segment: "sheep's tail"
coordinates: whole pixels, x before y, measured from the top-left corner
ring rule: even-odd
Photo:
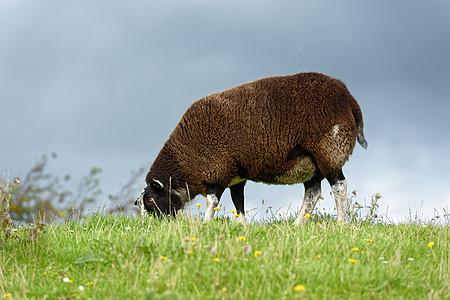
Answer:
[[[354,117],[357,128],[357,140],[360,145],[365,149],[367,149],[368,145],[368,143],[365,138],[363,130],[364,126],[362,113],[359,105],[356,100],[351,95],[351,101],[352,113]]]

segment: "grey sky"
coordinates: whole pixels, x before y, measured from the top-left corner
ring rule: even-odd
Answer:
[[[81,1],[42,0],[38,1],[0,0],[0,169],[10,170],[12,176],[24,175],[43,153],[57,152],[59,157],[53,166],[53,172],[81,177],[94,165],[103,168],[102,187],[106,194],[116,192],[127,179],[130,171],[152,161],[187,107],[195,100],[211,93],[262,77],[309,71],[322,72],[343,80],[362,107],[369,149],[365,151],[357,145],[351,158],[344,168],[350,190],[357,189],[360,202],[378,192],[382,195],[381,212],[389,205],[389,216],[406,219],[410,209],[431,218],[434,210],[450,207],[450,134],[450,58],[450,2],[445,0],[415,1],[199,1]],[[260,208],[261,199],[267,198],[274,208],[300,205],[303,194],[303,186],[280,187],[249,184],[246,191],[246,208]],[[322,207],[334,207],[327,182],[323,182]],[[232,205],[227,192],[222,201],[229,209]],[[144,177],[138,184],[143,187]]]

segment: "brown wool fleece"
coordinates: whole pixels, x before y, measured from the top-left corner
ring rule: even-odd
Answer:
[[[360,132],[359,142],[364,143],[362,113],[358,104],[341,81],[320,73],[301,73],[293,75],[270,77],[247,83],[228,90],[207,96],[195,102],[189,107],[163,147],[147,174],[146,181],[149,185],[152,178],[160,180],[168,191],[170,177],[172,189],[189,187],[191,198],[200,193],[206,194],[209,186],[216,185],[226,188],[234,177],[239,175],[253,181],[282,184],[280,177],[302,160],[306,169],[313,169],[319,176],[326,177],[330,175],[337,177],[342,167],[352,153],[357,136],[357,127]]]

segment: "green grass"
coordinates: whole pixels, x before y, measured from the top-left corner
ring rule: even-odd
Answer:
[[[51,224],[46,226],[36,225],[26,228],[0,229],[0,298],[19,299],[247,299],[444,299],[450,298],[449,239],[449,227],[417,224],[371,224],[366,222],[350,225],[344,225],[312,218],[311,222],[302,227],[294,227],[291,222],[276,222],[250,225],[246,228],[225,217],[218,218],[208,225],[196,218],[156,219],[95,214],[79,222],[63,225]]]

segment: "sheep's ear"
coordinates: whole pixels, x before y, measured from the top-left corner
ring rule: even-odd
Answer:
[[[153,178],[149,185],[154,189],[157,190],[162,191],[164,189],[164,185],[158,180]]]

